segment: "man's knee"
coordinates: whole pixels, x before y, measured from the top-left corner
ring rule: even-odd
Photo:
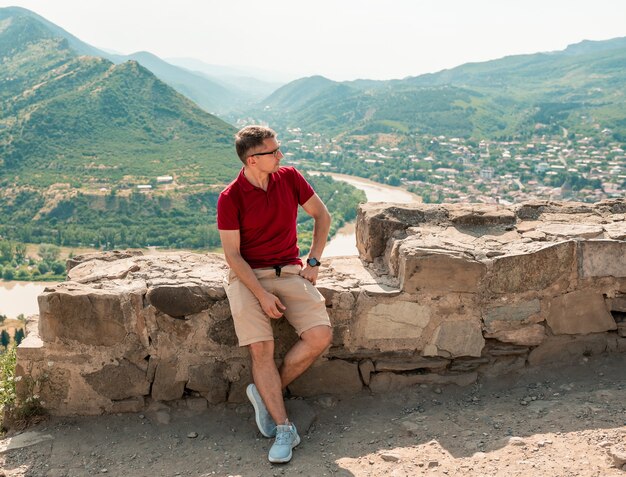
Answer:
[[[327,348],[331,344],[332,338],[332,331],[331,327],[325,325],[321,325],[310,329],[301,334],[301,338],[313,347],[317,349],[321,352]]]
[[[265,361],[273,361],[274,357],[274,341],[263,341],[252,343],[248,345],[251,358],[253,363],[261,363]]]

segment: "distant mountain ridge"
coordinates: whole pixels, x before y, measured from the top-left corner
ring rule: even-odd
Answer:
[[[209,75],[170,63],[149,52],[138,52],[128,55],[114,54],[92,46],[82,41],[70,33],[37,14],[29,10],[19,7],[0,8],[0,18],[14,16],[25,16],[35,20],[46,26],[49,31],[56,36],[66,39],[68,43],[68,47],[79,54],[84,55],[105,58],[115,63],[121,63],[131,60],[135,60],[162,80],[209,112],[220,115],[246,107],[268,95],[284,83],[267,83],[252,77],[245,77],[241,75],[222,73],[217,69],[214,75]]]
[[[511,56],[482,63],[468,63],[448,70],[397,80],[380,81],[366,80],[335,82],[320,76],[298,79],[275,91],[250,114],[283,127],[298,127],[331,135],[380,133],[385,132],[441,134],[468,137],[499,138],[528,135],[539,125],[558,131],[561,126],[580,132],[598,127],[610,129],[618,139],[626,140],[626,99],[623,94],[626,89],[626,37],[603,41],[585,41],[568,47],[562,51]]]

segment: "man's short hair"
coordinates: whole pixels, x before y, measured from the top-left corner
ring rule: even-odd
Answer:
[[[263,145],[265,139],[276,137],[276,132],[270,128],[264,126],[254,125],[243,127],[235,136],[235,145],[237,154],[245,166],[250,151],[251,150],[259,146]]]

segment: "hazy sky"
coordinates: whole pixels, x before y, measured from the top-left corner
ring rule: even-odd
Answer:
[[[211,64],[249,66],[287,73],[293,78],[307,75],[320,74],[335,80],[363,78],[380,79],[399,78],[437,71],[464,63],[489,60],[508,55],[562,49],[583,39],[602,40],[626,35],[626,0],[317,0],[305,2],[294,0],[123,0],[0,0],[0,7],[15,5],[33,10],[93,46],[127,54],[142,50],[149,51],[161,57],[192,57]]]

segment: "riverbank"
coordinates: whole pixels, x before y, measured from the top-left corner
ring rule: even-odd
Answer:
[[[367,202],[382,202],[411,203],[422,202],[422,198],[400,187],[386,185],[362,178],[343,174],[314,171],[307,171],[311,175],[318,175],[323,174],[331,177],[335,180],[345,182],[365,192]],[[339,229],[335,235],[327,244],[324,250],[323,257],[348,256],[359,255],[356,245],[355,230],[355,222],[349,222]]]
[[[371,180],[355,176],[337,173],[314,171],[306,171],[311,175],[323,175],[331,177],[335,180],[345,182],[365,192],[368,202],[388,202],[407,203],[422,202],[422,198],[416,194],[412,193],[401,187],[382,184]]]

